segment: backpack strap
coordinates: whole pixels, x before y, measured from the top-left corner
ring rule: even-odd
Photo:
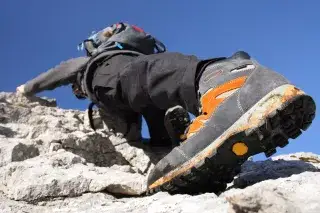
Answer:
[[[93,106],[96,104],[92,102],[91,102],[88,107],[88,115],[90,127],[95,131],[96,131],[96,130],[93,119]]]

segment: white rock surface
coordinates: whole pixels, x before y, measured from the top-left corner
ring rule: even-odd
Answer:
[[[60,152],[56,152],[51,154],[47,154],[17,163],[12,163],[0,168],[0,189],[6,196],[15,200],[22,200],[26,201],[41,200],[50,197],[62,197],[69,196],[74,197],[89,192],[95,192],[104,191],[112,193],[118,193],[130,195],[138,195],[144,192],[146,185],[144,176],[136,173],[129,173],[109,168],[91,166],[87,166],[84,159],[69,152],[61,150]]]
[[[26,159],[35,157],[39,155],[39,151],[36,145],[37,144],[32,144],[30,141],[22,139],[2,138],[0,138],[0,167],[6,165],[11,162],[22,161]]]
[[[301,213],[308,212],[313,213],[320,212],[320,189],[319,185],[320,179],[320,172],[304,172],[302,173],[285,178],[281,178],[274,180],[267,180],[246,188],[244,189],[233,189],[225,193],[226,199],[232,204],[229,208],[229,212],[259,212],[263,213],[272,212],[284,212]]]
[[[132,146],[127,143],[135,144],[135,141],[128,141],[124,138],[117,137],[116,133],[104,131],[103,129],[98,129],[96,133],[89,127],[86,113],[76,110],[64,110],[56,107],[56,102],[52,100],[43,99],[35,97],[29,98],[11,93],[0,92],[0,138],[11,139],[23,139],[27,140],[38,149],[39,154],[43,154],[57,150],[62,148],[66,150],[74,153],[86,159],[87,162],[93,163],[98,166],[129,165],[133,167],[141,173],[146,173],[153,163],[150,158],[141,147]],[[3,152],[0,155],[0,159],[6,156],[1,156]]]
[[[98,212],[122,213],[126,212],[143,213],[163,213],[167,212],[180,213],[202,212],[225,213],[250,213],[257,212],[280,213],[284,212],[295,213],[320,213],[320,156],[312,153],[297,153],[274,157],[269,160],[258,162],[247,161],[242,167],[242,171],[226,191],[219,195],[210,193],[193,196],[187,195],[173,195],[163,192],[150,196],[144,196],[147,174],[160,157],[170,150],[154,150],[137,141],[128,141],[116,133],[103,129],[99,129],[95,132],[89,129],[85,112],[57,108],[54,100],[35,98],[27,98],[11,93],[0,93],[0,212],[22,212],[26,213],[67,212],[73,213]],[[99,117],[94,118],[99,124]]]

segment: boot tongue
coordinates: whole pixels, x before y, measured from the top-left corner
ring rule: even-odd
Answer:
[[[230,57],[233,59],[239,59],[237,58],[244,59],[250,59],[251,58],[249,54],[243,51],[239,51],[235,53]]]

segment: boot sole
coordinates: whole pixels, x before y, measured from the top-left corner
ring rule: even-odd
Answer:
[[[151,194],[161,191],[167,191],[172,194],[181,193],[194,194],[206,192],[211,192],[218,193],[226,189],[227,183],[232,182],[235,176],[240,173],[242,164],[251,156],[264,152],[267,158],[275,154],[277,147],[283,148],[288,144],[288,140],[297,138],[303,132],[300,130],[307,130],[315,117],[316,106],[314,100],[299,89],[291,85],[284,85],[275,89],[264,97],[250,109],[219,137],[198,154],[182,165],[156,181],[148,187],[147,194]]]

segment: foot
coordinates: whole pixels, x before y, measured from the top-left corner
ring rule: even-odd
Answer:
[[[288,140],[296,138],[309,127],[315,116],[316,105],[313,99],[276,72],[262,66],[250,58],[249,54],[242,52],[238,52],[233,56],[210,65],[203,72],[199,82],[199,101],[201,105],[200,114],[191,124],[187,133],[187,138],[183,143],[176,147],[158,163],[150,174],[148,180],[148,192],[153,193],[161,190],[173,193],[219,192],[225,190],[227,183],[232,181],[240,171],[241,166],[249,157],[263,152],[268,157],[275,153],[277,147],[284,147],[288,144]]]
[[[167,110],[165,114],[164,121],[165,126],[168,133],[170,137],[173,147],[180,145],[181,142],[185,140],[186,137],[185,132],[188,127],[190,124],[190,117],[188,113],[185,109],[180,106],[176,106]]]

